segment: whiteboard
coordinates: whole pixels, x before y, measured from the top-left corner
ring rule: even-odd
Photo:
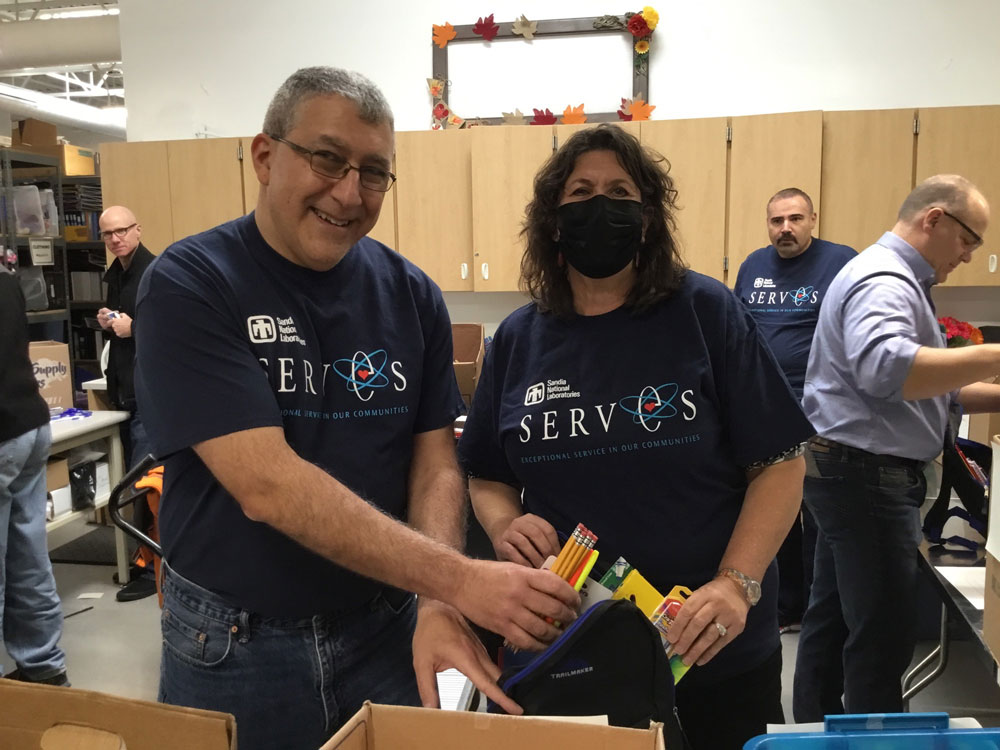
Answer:
[[[481,41],[451,42],[447,45],[449,88],[448,103],[453,111],[463,118],[494,117],[518,109],[530,119],[533,108],[549,109],[558,117],[568,105],[584,105],[584,112],[615,112],[621,105],[621,98],[632,98],[633,53],[631,36],[616,32],[607,34],[592,33],[576,36],[537,38],[529,42],[519,39],[498,39],[486,44]]]

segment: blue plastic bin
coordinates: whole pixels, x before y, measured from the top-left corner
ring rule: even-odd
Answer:
[[[947,713],[905,713],[901,714],[871,714],[832,716],[825,717],[825,732],[770,734],[753,738],[744,745],[744,750],[1000,750],[1000,729],[948,729],[949,718]]]

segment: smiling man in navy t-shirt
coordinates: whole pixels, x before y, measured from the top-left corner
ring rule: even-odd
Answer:
[[[489,695],[517,712],[494,683],[499,674],[461,615],[525,648],[539,648],[558,634],[551,621],[571,621],[580,597],[558,576],[512,564],[469,560],[457,551],[464,539],[465,488],[454,455],[453,422],[462,408],[453,370],[450,323],[439,287],[401,255],[366,236],[378,219],[385,192],[392,187],[393,120],[384,96],[363,76],[331,68],[305,68],[292,75],[275,94],[251,151],[260,191],[255,213],[173,244],[149,268],[139,288],[137,393],[155,452],[166,463],[159,526],[165,556],[161,701],[230,712],[236,716],[243,750],[318,747],[365,702],[438,705],[435,671],[456,666]]]
[[[817,217],[810,197],[800,189],[792,187],[778,191],[767,203],[767,229],[771,244],[755,251],[741,265],[734,290],[756,320],[762,335],[774,354],[797,398],[802,399],[807,364],[823,298],[830,283],[843,266],[857,254],[852,248],[812,237]],[[798,629],[807,602],[812,576],[812,558],[815,545],[816,525],[803,505],[802,523],[794,525],[777,555],[779,570],[779,622],[782,632]]]

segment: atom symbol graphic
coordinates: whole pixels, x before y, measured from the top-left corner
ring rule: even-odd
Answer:
[[[645,386],[638,396],[628,396],[620,400],[619,404],[624,411],[633,415],[633,423],[639,424],[649,432],[654,432],[660,428],[659,421],[672,418],[678,414],[678,410],[672,403],[679,390],[677,383],[667,383],[657,387]]]
[[[808,301],[814,289],[813,285],[806,287],[801,287],[793,292],[795,305],[800,307],[804,302]]]
[[[362,351],[357,351],[352,359],[344,358],[336,360],[333,364],[333,369],[346,383],[347,389],[354,392],[361,401],[369,401],[374,394],[374,389],[386,387],[389,383],[388,377],[383,373],[387,360],[387,354],[385,350],[381,349],[368,354]],[[367,391],[367,397],[361,393]]]

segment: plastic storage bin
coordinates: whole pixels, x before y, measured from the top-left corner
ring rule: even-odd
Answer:
[[[35,185],[13,186],[13,203],[15,219],[16,235],[43,235],[45,230],[44,217],[39,189]]]
[[[752,739],[743,746],[745,750],[1000,750],[1000,729],[949,729],[949,716],[945,713],[833,715],[826,718],[824,732],[769,734]]]

